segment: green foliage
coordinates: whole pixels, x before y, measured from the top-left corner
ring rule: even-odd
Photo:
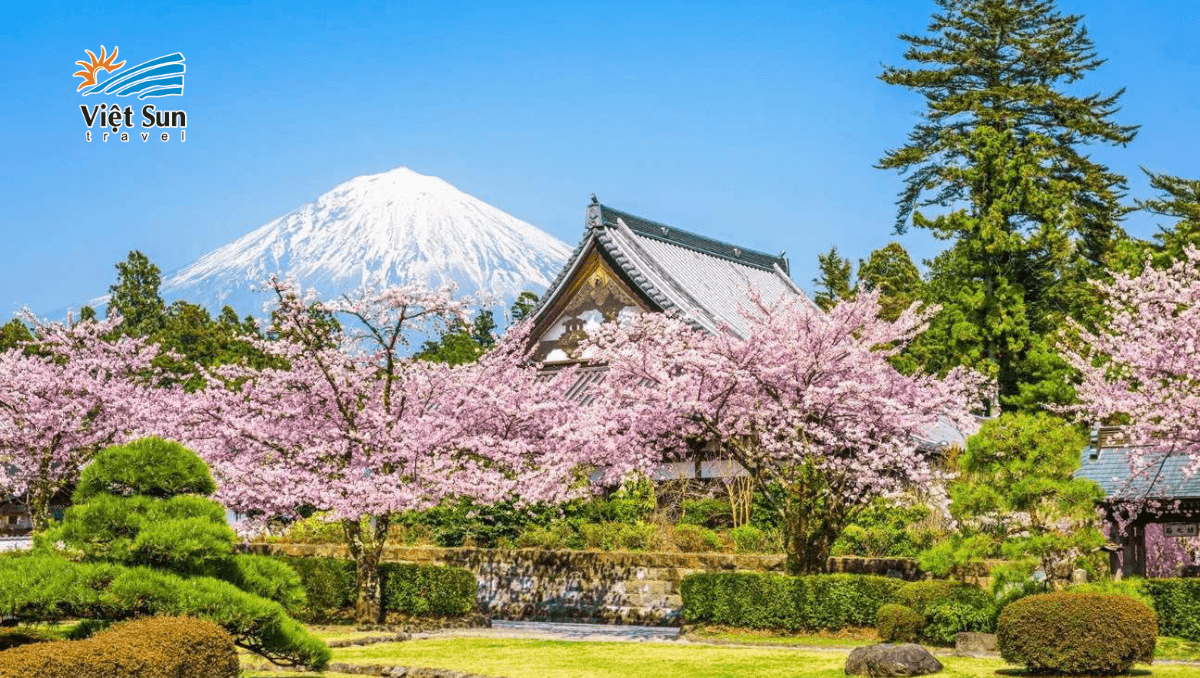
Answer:
[[[214,574],[232,554],[235,535],[226,522],[223,507],[202,495],[215,491],[215,485],[204,462],[177,443],[147,437],[122,446],[114,446],[101,451],[83,472],[74,496],[75,504],[67,509],[62,522],[38,538],[42,545],[63,544],[88,559],[164,568],[184,574]]]
[[[923,618],[922,639],[926,642],[938,645],[951,645],[955,634],[962,632],[992,632],[999,605],[991,595],[975,586],[959,582],[942,580],[928,580],[908,583],[896,592],[896,602],[913,610]]]
[[[299,614],[300,618],[310,622],[327,622],[341,617],[345,611],[353,607],[355,603],[356,593],[355,567],[353,561],[331,558],[309,557],[280,557],[280,561],[297,573],[304,592],[305,603]]]
[[[83,470],[73,498],[75,503],[82,503],[100,494],[121,496],[140,495],[148,497],[167,498],[184,494],[210,495],[217,489],[207,467],[200,458],[176,442],[151,437],[108,448],[97,454],[93,462]]]
[[[109,289],[108,315],[119,314],[123,319],[121,331],[129,335],[146,336],[153,335],[163,327],[165,305],[159,293],[161,278],[161,270],[139,251],[133,250],[128,255],[126,260],[117,264],[117,280]]]
[[[900,503],[884,499],[878,499],[862,510],[842,532],[834,543],[830,554],[834,556],[852,556],[876,558],[905,557],[916,557],[920,551],[932,546],[940,535],[923,525],[933,512],[925,505]]]
[[[509,315],[513,324],[518,323],[526,319],[536,306],[539,298],[536,293],[529,291],[522,291],[511,306]]]
[[[380,566],[382,585],[383,606],[386,611],[412,615],[457,616],[476,610],[477,587],[473,573],[462,568],[441,566],[385,563]],[[326,622],[351,616],[356,597],[355,568],[353,561],[333,558],[305,557],[282,557],[277,560],[296,573],[304,591],[304,603],[300,617],[311,622]]]
[[[227,524],[214,522],[206,518],[186,518],[143,522],[130,547],[129,562],[186,574],[210,573],[221,563],[231,557],[234,534]]]
[[[896,604],[883,604],[878,610],[876,616],[876,628],[881,639],[887,643],[911,643],[917,641],[925,624],[925,619],[923,615],[908,607]]]
[[[878,289],[880,293],[880,316],[888,320],[894,320],[922,296],[924,284],[917,268],[906,250],[898,242],[892,242],[871,252],[865,261],[860,261],[858,274],[860,287],[869,291]]]
[[[771,534],[751,525],[745,525],[729,530],[726,534],[737,553],[760,553],[773,551],[777,547]]]
[[[69,640],[38,644],[0,653],[0,678],[236,678],[240,673],[237,654],[229,634],[211,622],[185,617],[157,617],[118,624],[86,640]]]
[[[679,523],[693,525],[714,529],[733,526],[732,510],[729,501],[723,499],[705,498],[703,499],[687,499],[682,502],[682,515]]]
[[[1104,542],[1094,507],[1105,495],[1093,481],[1074,478],[1086,440],[1077,429],[1048,414],[1007,413],[984,423],[979,433],[971,437],[958,460],[960,479],[950,485],[951,512],[961,525],[959,533],[924,553],[920,559],[922,568],[937,575],[962,574],[983,559],[1002,557],[1018,563],[1026,562],[1042,569],[1051,583],[1067,581],[1073,569],[1083,567],[1098,571],[1102,565],[1099,550]]]
[[[852,283],[852,265],[849,259],[842,257],[837,250],[835,245],[826,253],[818,255],[818,265],[819,275],[813,281],[815,287],[814,302],[824,310],[830,310],[839,300],[848,298],[855,292]]]
[[[1189,179],[1143,170],[1150,180],[1151,187],[1159,193],[1154,199],[1137,201],[1138,208],[1156,215],[1168,217],[1178,221],[1168,226],[1160,226],[1160,231],[1154,235],[1153,241],[1131,239],[1121,242],[1113,263],[1114,268],[1132,274],[1140,273],[1149,256],[1153,266],[1162,268],[1183,259],[1187,246],[1200,246],[1200,179]]]
[[[33,337],[27,326],[18,318],[14,317],[0,327],[0,352],[19,347],[26,346],[33,341]]]
[[[705,572],[688,575],[682,579],[683,617],[687,623],[705,623],[737,627],[800,630],[838,629],[875,624],[875,612],[884,604],[895,602],[895,593],[905,582],[895,579],[875,576],[832,574],[794,577],[769,573],[729,572]]]
[[[585,544],[582,535],[566,522],[556,522],[546,527],[534,526],[522,532],[517,538],[516,545],[520,548],[533,548],[551,550],[578,549],[583,548]]]
[[[1033,672],[1068,674],[1114,674],[1127,672],[1134,663],[1149,663],[1153,657],[1158,627],[1154,611],[1139,601],[1124,596],[1060,592],[1033,596],[1011,603],[1000,615],[997,632],[1000,651],[1006,661],[1024,665]]]
[[[1161,626],[1160,630],[1163,635],[1175,636],[1194,641],[1200,642],[1200,579],[1148,579],[1140,581],[1140,588],[1152,601]]]
[[[185,578],[167,572],[141,567],[131,568],[105,563],[76,563],[43,554],[0,559],[0,612],[8,616],[30,621],[56,621],[66,618],[117,620],[149,615],[188,615],[210,620],[227,630],[240,646],[281,661],[321,668],[328,662],[329,652],[322,642],[309,634],[278,604],[243,591],[230,583],[206,577]]]
[[[384,610],[413,615],[457,616],[466,614],[476,609],[477,586],[473,573],[463,568],[429,565],[403,564],[384,564],[381,569]]]
[[[278,603],[290,614],[298,614],[306,608],[305,588],[298,573],[284,562],[268,556],[239,554],[234,556],[223,563],[218,572],[218,578],[231,583],[244,591]]]
[[[653,525],[642,523],[600,522],[602,523],[584,523],[579,525],[579,533],[582,539],[584,548],[608,551],[615,550],[623,550],[630,551],[645,550],[650,547],[654,536],[655,530]]]
[[[416,354],[419,359],[456,365],[475,362],[488,350],[495,345],[495,333],[496,326],[493,313],[487,310],[478,312],[471,323],[457,322],[446,330],[437,340],[427,340]]]
[[[674,531],[674,538],[675,544],[682,552],[708,552],[719,551],[721,546],[720,538],[714,531],[694,525],[683,524],[676,527]]]

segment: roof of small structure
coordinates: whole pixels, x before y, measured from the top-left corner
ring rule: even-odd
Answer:
[[[743,337],[747,329],[742,311],[751,308],[750,289],[755,289],[768,304],[785,295],[796,295],[807,300],[803,292],[790,278],[788,260],[781,254],[777,256],[741,247],[637,216],[595,202],[587,208],[586,233],[566,265],[549,287],[532,316],[538,319],[565,290],[575,271],[593,247],[601,251],[642,295],[661,311],[675,311],[707,331],[716,332],[726,328]]]
[[[1129,454],[1135,450],[1129,447],[1106,447],[1094,443],[1084,450],[1082,464],[1075,477],[1091,479],[1099,485],[1110,499],[1191,499],[1200,498],[1200,473],[1188,473],[1191,462],[1188,455],[1179,453],[1158,455],[1139,462],[1136,470],[1131,466]]]

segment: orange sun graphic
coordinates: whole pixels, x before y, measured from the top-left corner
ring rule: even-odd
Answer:
[[[119,47],[115,47],[112,56],[106,56],[106,51],[103,45],[99,60],[91,50],[85,50],[90,58],[90,62],[80,61],[75,62],[85,68],[72,75],[82,77],[84,81],[77,87],[77,92],[87,86],[96,84],[96,72],[102,70],[110,74],[123,66],[127,62],[112,63],[117,56]]]

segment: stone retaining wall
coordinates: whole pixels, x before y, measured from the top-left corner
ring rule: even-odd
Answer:
[[[696,571],[729,571],[784,572],[785,563],[783,555],[757,555],[568,551],[417,547],[386,547],[382,557],[384,562],[430,563],[463,567],[476,574],[480,610],[492,617],[511,620],[570,621],[658,625],[678,625],[681,606],[680,583],[683,577]],[[830,560],[829,571],[894,576],[912,580],[921,576],[914,562],[906,559],[873,559],[839,558]],[[250,552],[273,555],[347,558],[346,547],[338,545],[254,544],[247,547]]]

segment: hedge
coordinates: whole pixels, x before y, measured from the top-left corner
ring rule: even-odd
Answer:
[[[231,636],[212,622],[186,617],[156,617],[118,624],[86,640],[62,641],[38,643],[0,652],[0,678],[237,678],[239,671],[238,658]]]
[[[688,623],[706,623],[737,627],[813,630],[871,626],[876,623],[876,612],[882,605],[895,602],[895,594],[906,582],[892,578],[866,575],[826,574],[795,577],[769,573],[739,572],[692,573],[682,579],[683,618]]]
[[[1144,604],[1127,596],[1103,594],[1058,592],[1027,597],[1008,605],[1001,614],[997,626],[997,638],[1002,658],[1012,663],[1023,664],[1034,673],[1087,674],[1114,674],[1127,672],[1134,663],[1152,662],[1158,628],[1154,612]]]
[[[476,609],[477,586],[473,573],[463,568],[437,565],[386,563],[379,566],[384,611],[421,616],[460,616]],[[284,556],[279,558],[298,574],[307,600],[300,616],[309,621],[325,621],[337,617],[355,604],[356,590],[355,566],[352,561],[334,558]]]
[[[912,643],[918,640],[920,632],[925,625],[925,619],[923,615],[909,607],[895,604],[885,604],[880,607],[876,616],[876,625],[880,638],[887,643]]]
[[[311,635],[277,603],[246,592],[228,582],[206,577],[185,578],[174,574],[143,567],[135,568],[103,563],[74,563],[61,558],[37,554],[0,560],[0,614],[30,621],[55,621],[69,617],[106,620],[117,620],[149,615],[189,615],[212,621],[230,633],[238,645],[283,664],[303,665],[315,669],[323,668],[330,660],[330,652],[323,642]]]
[[[1149,579],[1142,582],[1142,589],[1151,599],[1159,621],[1160,632],[1164,635],[1175,636],[1200,643],[1200,579]]]

